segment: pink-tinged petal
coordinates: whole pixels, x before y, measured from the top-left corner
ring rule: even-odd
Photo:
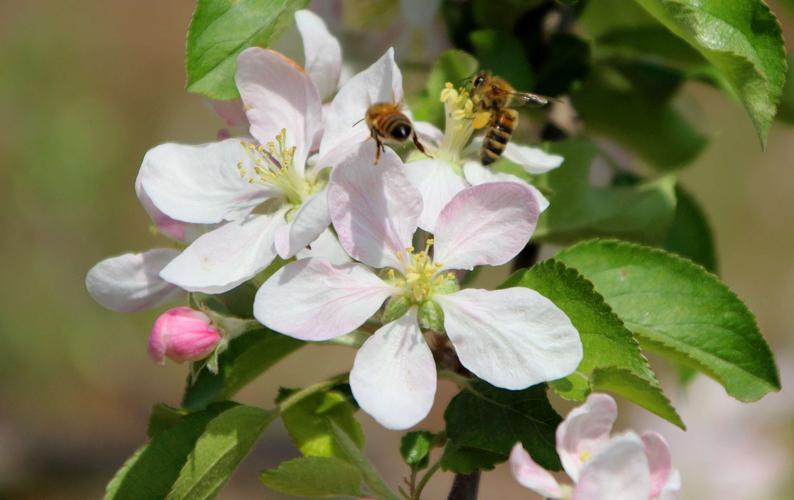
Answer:
[[[299,175],[303,175],[303,169],[316,132],[321,126],[322,112],[322,104],[316,87],[307,73],[293,61],[272,50],[253,47],[245,50],[238,56],[236,78],[237,86],[245,106],[247,116],[251,125],[250,134],[263,145],[273,141],[282,129],[286,130],[286,146],[295,146],[294,167]]]
[[[596,454],[603,445],[609,441],[609,436],[617,416],[617,405],[611,396],[599,393],[590,394],[584,404],[573,409],[558,427],[556,433],[557,449],[563,466],[567,473],[574,481],[578,480],[580,472],[586,460]]]
[[[186,237],[186,227],[188,224],[171,218],[166,215],[157,208],[142,186],[140,172],[136,178],[135,187],[136,194],[141,204],[157,228],[159,232],[177,241],[185,241]]]
[[[280,269],[262,285],[257,293],[254,304],[254,316],[267,327],[284,334],[303,340],[320,341],[346,334],[356,329],[372,316],[396,289],[384,282],[366,267],[356,264],[337,266],[322,258],[309,258],[291,263]]]
[[[155,362],[163,365],[165,356],[178,363],[203,359],[212,352],[221,340],[220,332],[212,325],[209,317],[205,314],[187,307],[178,307],[169,310],[159,316],[153,326],[148,343],[148,353]]]
[[[400,257],[411,243],[422,208],[422,199],[420,194],[407,178],[401,161],[393,151],[387,149],[377,166],[373,165],[370,149],[361,144],[331,173],[328,189],[328,210],[342,247],[355,259],[376,268],[390,267],[402,269]]]
[[[422,121],[415,121],[414,119],[413,124],[414,129],[423,145],[437,148],[442,142],[444,134],[441,130],[431,123]]]
[[[650,490],[650,480],[647,463],[641,439],[633,432],[614,438],[596,455],[587,462],[582,471],[571,498],[573,500],[644,500],[649,498]]]
[[[435,362],[418,326],[416,308],[411,308],[404,316],[383,326],[364,342],[357,354],[350,375],[350,384],[354,397],[361,408],[388,429],[399,430],[410,428],[425,418],[432,407],[436,390],[437,379]]]
[[[672,461],[669,447],[667,443],[661,435],[653,431],[649,431],[642,434],[641,436],[649,466],[651,482],[651,497],[655,499],[662,491],[669,478],[672,468]]]
[[[438,295],[433,298],[443,309],[445,330],[453,344],[463,366],[482,379],[498,387],[514,390],[523,389],[539,383],[565,377],[575,370],[582,358],[582,345],[578,333],[566,315],[549,300],[533,290],[526,288],[510,288],[492,291],[475,289],[466,289],[447,295]]]
[[[300,10],[295,13],[295,21],[303,43],[305,62],[304,67],[318,89],[320,97],[324,100],[332,96],[338,87],[342,64],[342,51],[338,40],[329,31],[324,21],[316,14],[308,10]]]
[[[227,291],[251,278],[269,265],[275,257],[274,235],[276,230],[284,224],[284,209],[273,214],[261,215],[252,215],[242,220],[229,222],[198,238],[167,266],[160,273],[162,278],[187,290],[213,294]]]
[[[321,257],[326,259],[331,263],[335,265],[343,265],[352,262],[352,260],[342,247],[334,233],[329,229],[325,229],[320,236],[311,243],[309,248],[299,251],[296,256],[299,259],[315,257]]]
[[[437,220],[434,232],[435,244],[435,261],[441,263],[445,269],[469,270],[479,265],[501,265],[513,258],[526,245],[534,231],[539,213],[538,201],[525,187],[513,182],[496,182],[470,187],[457,194],[442,210]]]
[[[394,60],[394,51],[390,48],[383,56],[368,68],[352,77],[340,88],[324,118],[325,128],[320,147],[320,157],[333,164],[340,153],[337,149],[345,150],[367,139],[370,135],[366,124],[362,121],[369,106],[373,104],[383,102],[400,103],[403,97],[401,73]],[[368,150],[374,155],[374,143],[370,141]]]
[[[140,253],[130,253],[106,259],[98,263],[88,271],[85,282],[88,292],[96,302],[108,309],[119,312],[133,312],[164,304],[184,294],[180,288],[160,278],[159,273],[167,264],[179,254],[179,250],[169,249],[155,249]]]
[[[468,161],[463,165],[464,175],[469,184],[474,185],[478,185],[493,182],[515,182],[525,186],[530,190],[538,202],[539,209],[541,213],[548,208],[549,202],[541,192],[536,188],[522,179],[514,175],[500,172],[495,172],[491,169],[483,166],[478,162]]]
[[[249,123],[241,99],[233,99],[235,100],[223,101],[214,100],[210,101],[213,110],[224,122],[228,127],[240,127],[249,128]]]
[[[280,256],[285,259],[292,257],[316,239],[330,224],[330,218],[328,213],[326,192],[324,190],[311,196],[300,208],[296,213],[292,222],[284,227],[285,231],[279,231],[276,238],[276,248]]]
[[[256,184],[250,184],[241,174],[237,164],[241,161],[251,171],[249,154],[238,139],[229,139],[220,142],[198,145],[162,144],[148,151],[144,158],[139,175],[142,187],[156,208],[169,217],[181,221],[193,223],[217,223],[226,220],[234,220],[244,217],[263,201],[276,193]]]
[[[652,498],[652,500],[676,500],[679,498],[682,485],[681,482],[681,477],[679,471],[675,469],[672,469],[667,480],[658,496]]]
[[[423,204],[423,210],[419,219],[419,227],[429,232],[433,232],[439,215],[442,210],[454,196],[467,187],[464,178],[454,171],[451,165],[441,160],[431,159],[423,159],[405,164],[404,170],[410,181],[421,193]]]
[[[563,498],[563,491],[556,479],[547,471],[534,462],[529,454],[523,447],[521,443],[516,443],[511,452],[509,461],[514,478],[523,486],[537,493],[545,498]]]

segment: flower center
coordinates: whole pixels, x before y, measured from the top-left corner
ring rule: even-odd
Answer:
[[[442,267],[442,263],[434,262],[430,254],[430,250],[433,244],[433,239],[428,239],[424,250],[416,253],[413,247],[406,248],[404,253],[399,254],[401,259],[407,259],[404,275],[399,274],[393,269],[388,269],[387,278],[390,283],[403,290],[403,295],[410,303],[419,305],[431,298],[436,293],[447,293],[457,288],[457,283],[453,273],[438,273]]]
[[[592,458],[592,453],[587,449],[583,449],[579,454],[579,458],[582,463],[586,462]]]
[[[241,177],[247,177],[249,183],[266,185],[278,189],[285,197],[290,204],[300,205],[313,190],[312,184],[295,170],[294,165],[295,146],[286,147],[286,129],[282,129],[275,139],[264,145],[255,145],[245,141],[240,141],[253,161],[253,172],[247,171],[242,160],[237,165]]]
[[[475,129],[475,118],[479,115],[474,110],[474,104],[468,92],[463,88],[455,89],[452,83],[447,82],[445,88],[441,91],[440,100],[444,103],[445,113],[445,125],[444,136],[437,155],[454,163],[460,163],[463,150],[468,143]]]

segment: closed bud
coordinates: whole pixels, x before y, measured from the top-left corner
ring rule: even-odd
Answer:
[[[212,324],[209,317],[205,314],[187,307],[177,307],[169,310],[158,317],[153,326],[148,344],[148,351],[152,359],[159,364],[164,364],[165,356],[178,363],[202,359],[212,352],[221,340],[221,334]]]

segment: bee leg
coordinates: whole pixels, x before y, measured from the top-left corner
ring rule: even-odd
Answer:
[[[419,142],[418,137],[415,131],[414,131],[412,135],[412,140],[416,148],[422,153],[430,158],[432,158],[432,156],[427,153],[423,145]]]
[[[375,158],[374,165],[377,165],[380,159],[382,151],[383,152],[385,152],[385,147],[383,143],[378,137],[374,137],[376,144],[376,154]]]

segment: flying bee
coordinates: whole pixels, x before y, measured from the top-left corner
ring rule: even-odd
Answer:
[[[531,106],[535,107],[544,106],[555,99],[541,95],[527,92],[516,92],[508,82],[501,78],[492,76],[489,72],[483,71],[476,74],[472,81],[472,90],[471,94],[476,106],[475,128],[487,127],[480,153],[482,165],[488,165],[496,161],[502,154],[518,123],[518,112],[507,106]]]
[[[417,149],[424,154],[427,154],[423,146],[419,141],[410,119],[405,114],[400,111],[400,106],[392,103],[375,103],[367,109],[364,119],[376,144],[376,150],[375,165],[379,162],[381,153],[385,151],[384,141],[392,141],[402,143],[411,138]]]

